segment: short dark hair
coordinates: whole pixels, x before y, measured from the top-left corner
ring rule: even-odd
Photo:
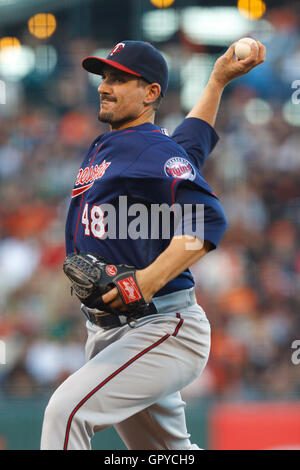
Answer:
[[[162,95],[159,95],[158,97],[152,104],[154,111],[157,111],[159,108],[161,104],[163,96],[162,98]]]
[[[162,98],[163,98],[161,94],[160,94],[156,100],[151,104],[155,112],[158,110],[161,104]],[[150,83],[148,82],[142,78],[139,78],[138,81],[139,86],[143,86],[144,87]]]

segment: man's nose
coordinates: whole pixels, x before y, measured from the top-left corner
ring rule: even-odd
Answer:
[[[111,91],[111,86],[108,84],[106,79],[103,79],[98,88],[98,93],[101,94],[110,94],[112,90]]]

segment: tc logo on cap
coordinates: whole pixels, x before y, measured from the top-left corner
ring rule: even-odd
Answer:
[[[110,55],[111,56],[119,52],[125,47],[125,43],[124,42],[120,42],[122,43],[119,43],[111,50]]]

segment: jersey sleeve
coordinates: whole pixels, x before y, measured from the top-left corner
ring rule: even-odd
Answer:
[[[124,176],[128,193],[135,201],[144,201],[148,204],[167,204],[170,208],[177,205],[184,210],[184,205],[189,205],[188,213],[181,211],[181,221],[185,220],[182,233],[196,236],[203,241],[203,239],[211,242],[213,249],[218,245],[227,227],[227,220],[220,202],[200,172],[186,153],[179,145],[173,143],[170,138],[165,142],[150,146],[141,153],[135,164],[131,166]],[[201,216],[197,218],[196,205],[204,206],[203,221]],[[200,221],[198,233],[192,230],[196,223]]]
[[[228,226],[228,222],[223,208],[219,200],[211,195],[205,193],[199,189],[192,188],[187,184],[183,184],[179,186],[175,196],[175,203],[184,208],[185,208],[175,232],[175,235],[183,234],[195,236],[203,242],[204,240],[210,242],[210,249],[215,249],[219,244]]]
[[[204,120],[196,118],[187,118],[174,130],[172,137],[186,152],[193,160],[194,164],[200,169],[202,168],[208,156],[212,151],[218,142],[219,138],[213,127]]]
[[[127,168],[125,172],[121,175],[128,192],[132,196],[138,199],[143,199],[152,203],[166,203],[170,205],[174,203],[174,197],[177,187],[184,181],[185,183],[190,182],[191,186],[199,189],[215,196],[214,192],[194,163],[192,158],[188,155],[182,147],[178,145],[170,138],[166,137],[158,142],[148,146],[139,154],[134,163]]]

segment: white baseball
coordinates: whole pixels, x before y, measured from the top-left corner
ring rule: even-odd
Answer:
[[[247,37],[241,39],[236,43],[235,48],[235,54],[239,60],[245,59],[249,56],[251,55],[251,44],[253,43],[258,47],[257,43],[254,39]]]

